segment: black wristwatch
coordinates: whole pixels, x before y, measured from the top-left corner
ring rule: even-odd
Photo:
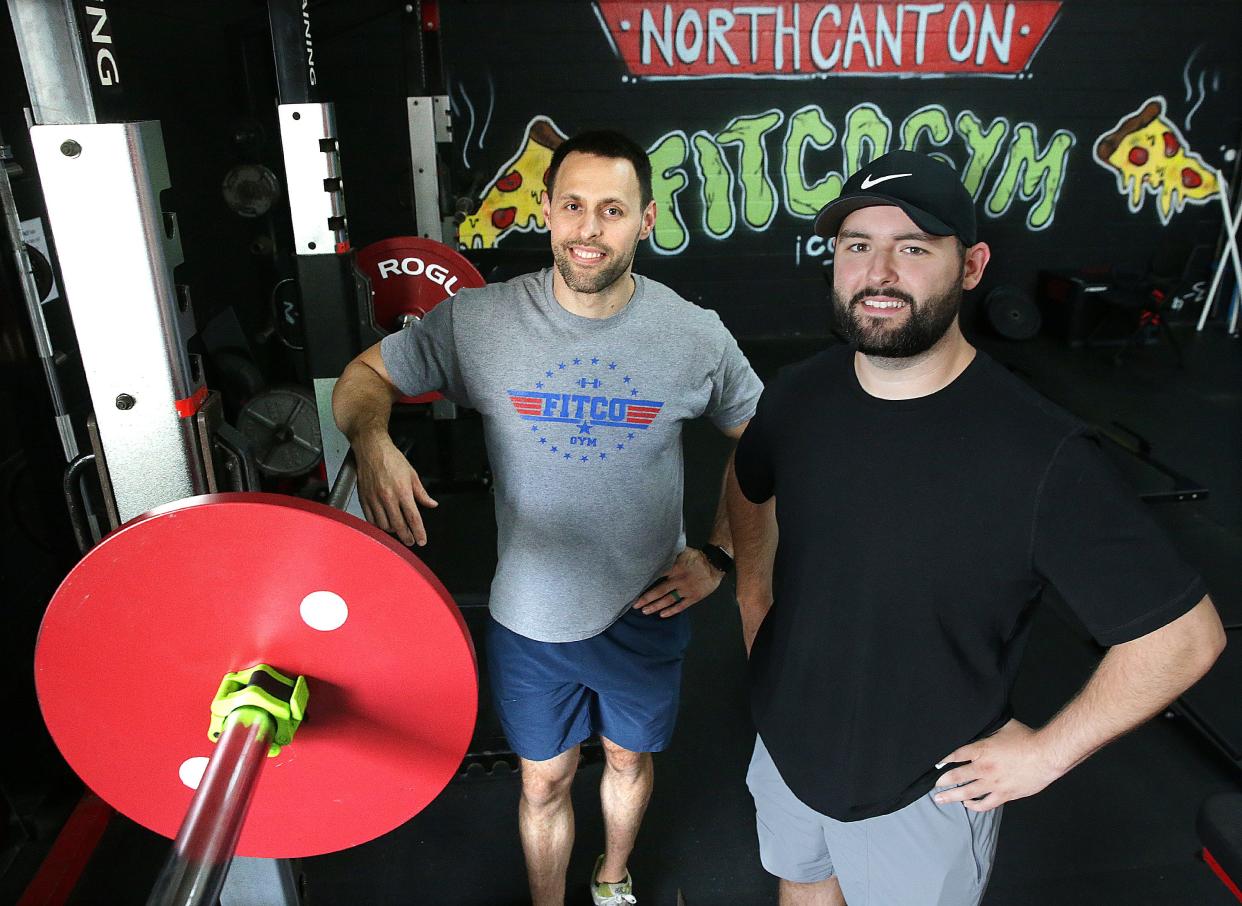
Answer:
[[[708,562],[718,571],[722,573],[727,574],[733,570],[734,564],[733,557],[719,546],[711,544],[706,544],[702,547],[702,551]]]

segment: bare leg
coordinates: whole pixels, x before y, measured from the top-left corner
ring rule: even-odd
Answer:
[[[574,837],[573,812],[570,792],[579,757],[579,747],[576,746],[544,762],[521,759],[522,792],[519,807],[519,829],[526,863],[533,906],[563,906],[565,894],[566,872]]]
[[[806,884],[787,881],[782,879],[779,886],[779,906],[846,906],[846,902],[842,894],[838,880],[835,875],[824,881]]]
[[[619,882],[627,875],[627,860],[633,849],[639,828],[652,792],[654,772],[651,753],[635,753],[623,748],[605,737],[601,737],[606,759],[600,790],[602,810],[605,827],[605,857],[596,880],[603,882]]]

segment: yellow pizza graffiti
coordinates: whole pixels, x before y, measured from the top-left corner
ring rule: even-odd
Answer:
[[[1129,208],[1133,213],[1140,210],[1147,194],[1158,196],[1157,210],[1162,222],[1167,224],[1175,213],[1182,211],[1187,203],[1204,204],[1218,191],[1218,173],[1198,155],[1190,150],[1181,132],[1167,119],[1165,98],[1155,95],[1137,110],[1122,117],[1113,130],[1100,136],[1094,147],[1096,162],[1114,171],[1119,192],[1128,195]]]
[[[526,232],[545,229],[541,199],[545,187],[545,176],[555,150],[566,138],[549,118],[537,115],[528,125],[519,152],[501,167],[483,194],[478,212],[464,219],[459,228],[458,241],[464,248],[492,248],[503,237],[511,232]]]

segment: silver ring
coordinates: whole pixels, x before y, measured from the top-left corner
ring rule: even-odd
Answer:
[[[674,604],[680,603],[683,599],[683,596],[679,593],[677,589],[673,589],[670,593],[673,598]]]

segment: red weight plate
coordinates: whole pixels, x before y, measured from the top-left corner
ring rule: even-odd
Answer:
[[[194,792],[181,777],[210,756],[209,707],[223,674],[264,662],[289,675],[306,675],[310,694],[306,717],[291,744],[265,763],[238,847],[238,855],[276,858],[310,856],[358,845],[401,825],[432,801],[457,770],[472,736],[477,700],[477,666],[468,631],[452,599],[426,566],[387,535],[353,516],[316,503],[272,494],[232,493],[189,498],[142,515],[102,540],[70,573],[55,594],[42,623],[35,658],[37,693],[46,723],[68,763],[97,794],[131,819],[165,836],[175,837]]]
[[[365,246],[357,251],[356,264],[371,280],[376,323],[389,333],[399,329],[398,318],[404,314],[424,315],[445,299],[463,288],[480,288],[487,284],[473,265],[457,251],[442,243],[417,237],[394,237]]]
[[[400,315],[413,314],[422,317],[442,301],[463,288],[481,288],[487,283],[473,265],[457,251],[442,243],[417,237],[395,237],[371,244],[358,250],[356,259],[358,267],[370,278],[376,324],[390,333],[398,330]],[[436,392],[405,399],[401,402],[426,402],[440,398]]]

